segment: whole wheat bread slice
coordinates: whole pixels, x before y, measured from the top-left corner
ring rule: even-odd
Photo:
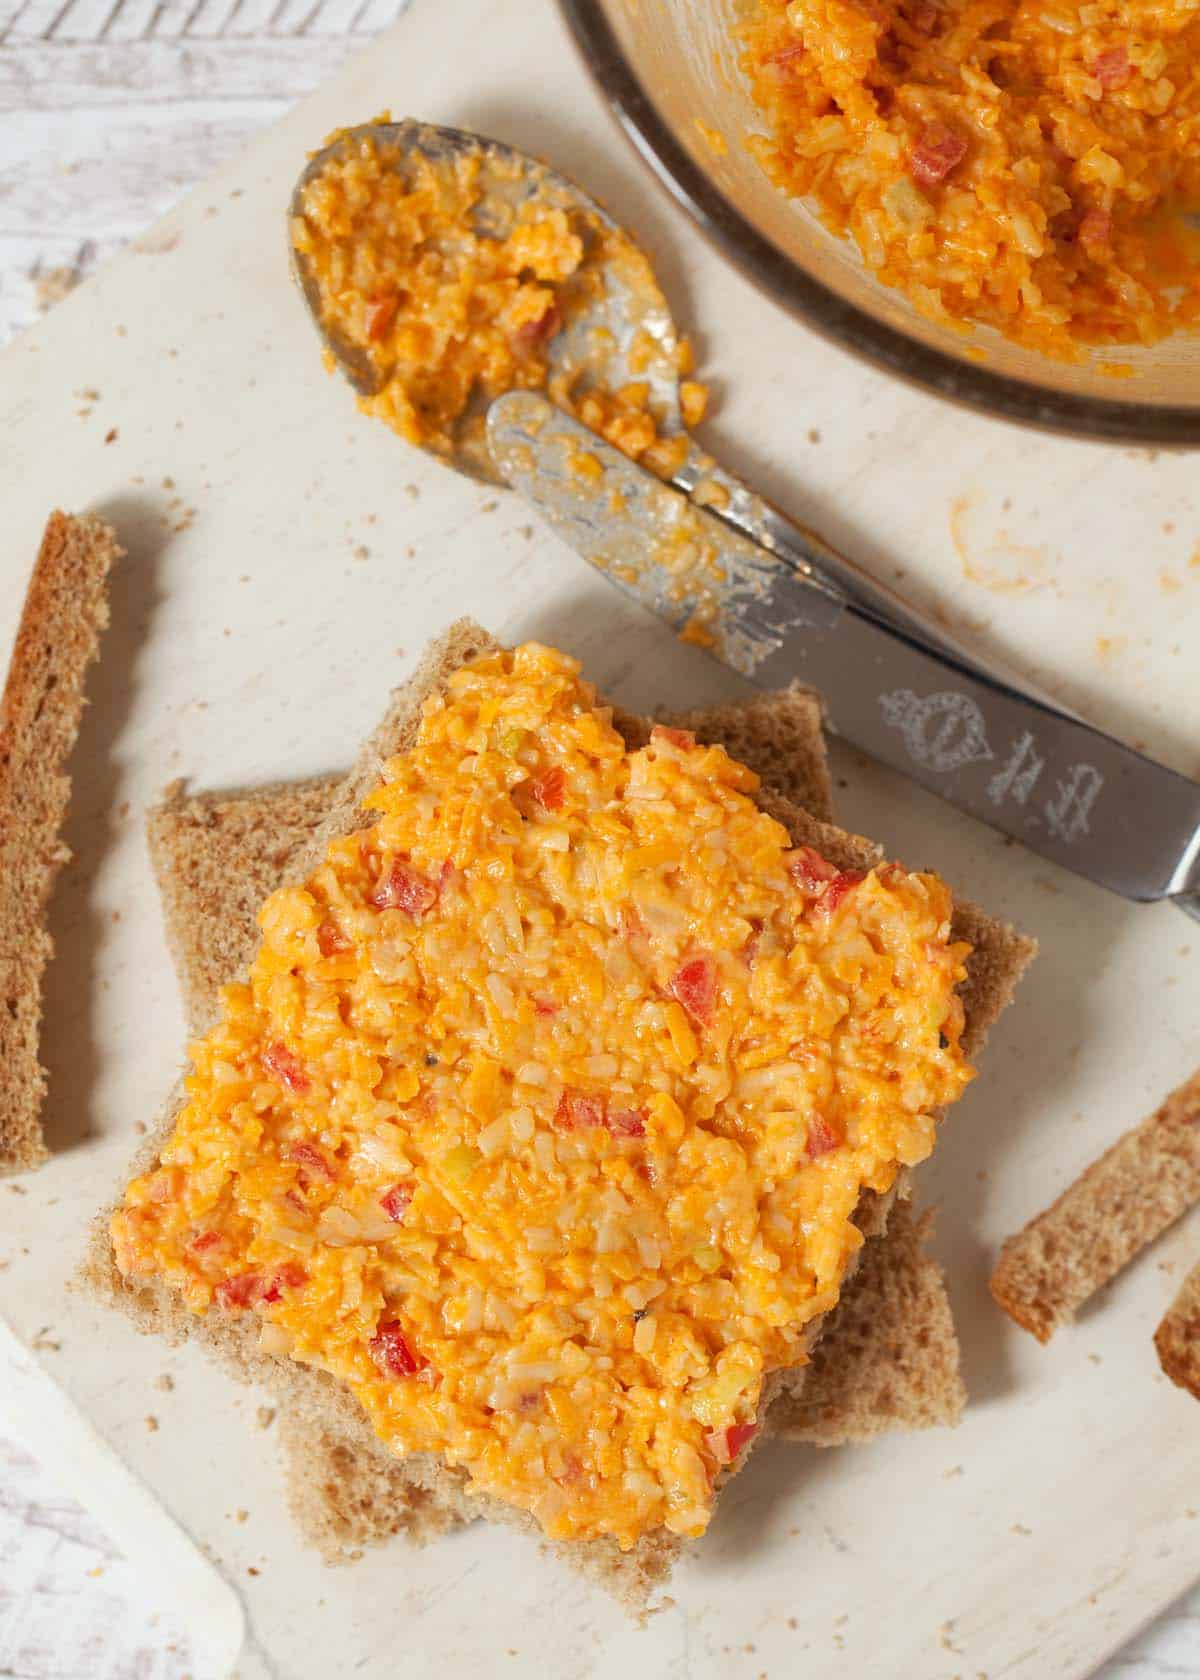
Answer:
[[[1199,1073],[1169,1095],[1152,1116],[1123,1135],[1047,1209],[1004,1243],[990,1282],[993,1296],[1008,1315],[1044,1343],[1089,1299],[1200,1198],[1200,1077]]]
[[[965,1402],[957,1341],[941,1269],[924,1251],[924,1228],[903,1204],[850,1282],[805,1376],[802,1402],[797,1381],[781,1394],[771,1415],[771,1427],[791,1438],[825,1446],[863,1439],[892,1428],[922,1429],[956,1422]],[[239,793],[187,795],[177,782],[148,816],[148,839],[191,1030],[199,1032],[216,1012],[218,988],[251,959],[258,939],[257,909],[319,826],[336,796],[342,777],[328,777]],[[384,1447],[364,1458],[330,1429],[316,1440],[284,1418],[281,1425],[291,1503],[304,1532],[334,1561],[397,1532],[423,1542],[455,1520],[458,1513],[439,1504],[437,1492]],[[818,696],[797,686],[789,691],[670,717],[705,741],[719,741],[787,798],[825,821],[830,815],[831,794]]]
[[[901,1200],[892,1209],[885,1234],[865,1247],[860,1264],[814,1350],[804,1383],[783,1388],[769,1416],[772,1430],[786,1438],[823,1447],[868,1440],[894,1428],[912,1430],[957,1423],[967,1401],[960,1370],[960,1351],[941,1267],[925,1250],[932,1214],[917,1215],[909,1202]]]
[[[55,879],[71,855],[60,836],[72,788],[64,769],[76,740],[84,706],[84,680],[108,620],[107,583],[110,568],[121,552],[111,529],[100,521],[55,512],[48,522],[28,588],[0,705],[0,1176],[32,1168],[47,1156],[40,1117],[48,1081],[39,1059],[43,975],[53,949],[45,918]]]
[[[1155,1333],[1154,1340],[1161,1368],[1174,1383],[1200,1399],[1200,1264],[1190,1271]]]
[[[86,1271],[93,1286],[129,1312],[139,1326],[178,1339],[192,1334],[241,1376],[264,1383],[278,1395],[296,1424],[313,1440],[330,1428],[363,1450],[375,1439],[351,1394],[324,1373],[260,1353],[255,1325],[242,1318],[193,1317],[169,1289],[152,1279],[122,1278],[114,1263],[108,1231],[111,1207],[97,1220]],[[398,692],[382,728],[373,736],[305,853],[287,871],[288,879],[301,879],[333,835],[352,832],[372,819],[360,809],[362,798],[380,776],[382,761],[412,744],[423,701],[443,688],[448,675],[473,656],[496,646],[478,627],[462,621],[431,647],[411,681]],[[955,932],[976,944],[963,994],[968,1020],[966,1043],[973,1054],[993,1020],[1008,1001],[1020,973],[1034,952],[1030,942],[969,906],[955,906]],[[680,1551],[680,1542],[664,1530],[648,1536],[627,1553],[608,1540],[553,1546],[571,1566],[607,1587],[632,1608],[642,1607]],[[764,791],[758,804],[787,826],[795,844],[812,844],[841,869],[869,868],[880,858],[878,848],[810,817],[789,802]],[[537,1532],[532,1519],[494,1500],[467,1490],[463,1475],[414,1454],[408,1468],[439,1488],[443,1504]],[[177,1090],[157,1128],[148,1136],[127,1172],[135,1174],[149,1170],[173,1126],[181,1098]],[[860,1205],[858,1221],[866,1236],[876,1236],[884,1226],[892,1198],[866,1195]],[[616,721],[632,747],[648,738],[649,723],[619,716]],[[789,1373],[778,1373],[764,1392],[764,1406],[769,1407]],[[811,1326],[810,1345],[815,1346],[823,1325],[818,1321]]]

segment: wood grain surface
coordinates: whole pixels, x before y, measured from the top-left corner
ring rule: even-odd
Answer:
[[[66,288],[143,229],[340,63],[401,13],[407,0],[0,0],[0,344]]]
[[[151,222],[403,10],[406,0],[0,0],[0,344]],[[58,1487],[52,1471],[0,1436],[0,1680],[181,1680],[189,1673],[185,1638],[148,1605],[134,1575],[96,1524]],[[1103,1670],[1103,1680],[1151,1680],[1200,1675],[1200,1597],[1197,1592]],[[911,1680],[952,1680],[945,1665]]]

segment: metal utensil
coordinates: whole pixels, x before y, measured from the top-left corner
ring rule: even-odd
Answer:
[[[927,648],[895,622],[886,622],[827,583],[787,565],[645,471],[534,393],[512,393],[494,402],[487,421],[491,452],[503,475],[576,550],[630,595],[755,683],[773,689],[800,677],[823,693],[834,729],[875,757],[1037,852],[1110,890],[1139,901],[1169,898],[1200,919],[1200,786],[1005,681]]]
[[[647,262],[633,276],[624,264],[606,263],[603,285],[573,299],[562,328],[545,346],[551,371],[569,373],[584,387],[591,380],[613,393],[635,380],[647,382],[659,433],[664,439],[687,436],[687,454],[671,480],[677,488],[813,580],[827,584],[905,630],[911,638],[979,670],[988,669],[964,644],[908,606],[899,595],[766,501],[701,449],[685,430],[679,394],[679,336],[668,305]],[[547,207],[575,211],[585,240],[584,264],[604,257],[587,223],[628,236],[595,200],[569,179],[516,148],[464,130],[410,120],[370,123],[344,130],[309,160],[292,193],[288,219],[303,215],[307,189],[331,163],[367,142],[394,154],[396,170],[415,176],[420,160],[451,169],[463,158],[479,159],[478,198],[472,214],[472,231],[483,238],[505,238],[519,206],[533,197]],[[293,274],[325,346],[357,392],[373,395],[379,378],[367,355],[331,329],[323,318],[315,279],[289,239]],[[481,398],[460,418],[451,465],[479,480],[504,483],[490,455],[480,422],[486,402]]]
[[[368,142],[394,156],[397,171],[414,181],[421,161],[450,169],[464,159],[478,160],[477,197],[469,230],[481,238],[503,240],[511,232],[517,212],[527,200],[536,199],[541,207],[576,212],[576,227],[584,243],[583,267],[600,260],[596,228],[619,232],[618,226],[602,207],[566,178],[521,150],[464,130],[410,120],[370,123],[344,130],[313,155],[294,186],[288,219],[303,215],[306,191],[330,164]],[[678,339],[668,306],[647,265],[635,275],[618,265],[607,265],[603,284],[574,299],[561,328],[544,347],[551,371],[577,375],[581,386],[599,377],[611,392],[637,379],[648,383],[664,437],[682,431],[677,365]],[[373,396],[379,383],[376,371],[363,351],[332,330],[322,317],[318,289],[306,262],[289,237],[292,272],[324,344],[357,392]],[[489,399],[482,396],[460,417],[450,464],[471,477],[493,484],[503,484],[487,451],[481,421]],[[637,343],[636,370],[628,358]]]

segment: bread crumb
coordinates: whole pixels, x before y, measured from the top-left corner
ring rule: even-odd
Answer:
[[[1033,1531],[1025,1525],[1019,1522],[1013,1524],[1010,1531],[1012,1534],[1026,1537],[1031,1535]]]
[[[93,1579],[100,1578],[105,1573],[105,1566],[101,1565],[97,1565],[86,1572],[88,1577]]]
[[[956,1644],[952,1636],[956,1625],[956,1619],[952,1618],[942,1623],[938,1631],[939,1635],[939,1643],[942,1649],[954,1654],[961,1654],[961,1647]]]
[[[173,1376],[168,1373],[162,1373],[155,1379],[154,1384],[155,1389],[159,1391],[168,1393],[174,1390],[175,1384]]]
[[[353,555],[356,560],[364,561],[370,558],[370,550],[366,545],[360,544],[354,548]]]
[[[134,1130],[139,1135],[146,1135],[148,1128],[147,1123],[141,1120],[134,1121]]]
[[[414,483],[409,483],[404,486],[405,494],[412,500],[418,499],[420,495],[420,488]]]
[[[520,527],[520,535],[527,541],[532,539],[534,534],[534,526],[527,524]]]
[[[104,439],[104,444],[109,445],[117,441],[119,434],[118,429],[114,427],[109,430]]]
[[[161,487],[165,490],[173,490],[176,486],[174,479],[169,476],[162,478]]]
[[[787,1624],[788,1628],[794,1631],[798,1629],[799,1625],[797,1618],[790,1616],[787,1619]]]
[[[34,1351],[49,1351],[56,1352],[61,1351],[62,1343],[51,1334],[52,1326],[48,1325],[38,1330],[32,1339],[30,1345]]]
[[[152,1433],[157,1432],[159,1428],[159,1423],[157,1417],[151,1414],[144,1417],[144,1424],[147,1432]]]
[[[256,1422],[258,1427],[264,1430],[270,1427],[274,1421],[276,1414],[276,1409],[268,1406],[259,1406],[256,1410]]]
[[[498,500],[492,499],[482,504],[480,511],[483,513],[491,513],[497,510],[500,504]]]
[[[49,268],[43,271],[34,271],[30,277],[33,284],[35,304],[40,314],[45,314],[74,290],[83,277],[79,265],[63,265]]]
[[[808,430],[808,440],[813,446],[821,442],[821,431],[817,428],[813,427]]]
[[[1158,581],[1161,592],[1165,594],[1173,594],[1179,592],[1182,588],[1181,580],[1165,568],[1159,571]]]
[[[1093,1352],[1088,1354],[1088,1358],[1089,1362],[1097,1366],[1102,1364],[1102,1357],[1098,1354]]]
[[[247,1574],[252,1577],[258,1577],[260,1574],[260,1570],[254,1566],[247,1566]]]
[[[244,1524],[248,1519],[249,1515],[248,1511],[242,1508],[238,1508],[235,1512],[235,1519],[237,1523]]]

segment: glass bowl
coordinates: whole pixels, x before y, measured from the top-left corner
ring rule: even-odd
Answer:
[[[1089,355],[1079,364],[1063,364],[1009,342],[989,328],[959,332],[919,315],[901,292],[881,286],[864,267],[852,242],[830,235],[807,206],[775,189],[743,141],[746,133],[764,127],[739,70],[733,31],[742,0],[559,0],[560,8],[594,78],[636,150],[714,244],[774,300],[830,340],[892,374],[993,416],[1088,438],[1171,446],[1200,444],[1200,333],[1181,334],[1149,349],[1115,346]],[[1123,378],[1108,371],[1115,363],[1130,370]]]

